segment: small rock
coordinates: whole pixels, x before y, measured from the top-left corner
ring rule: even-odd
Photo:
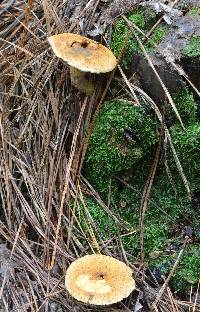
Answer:
[[[200,36],[200,15],[186,15],[176,19],[169,28],[169,32],[158,46],[156,52],[152,53],[149,53],[149,57],[161,79],[167,88],[170,94],[173,95],[179,90],[184,87],[186,83],[180,74],[182,69],[182,74],[185,72],[196,88],[200,88],[199,70],[200,70],[200,57],[191,57],[183,53],[183,49],[189,44],[191,39],[194,36]],[[146,92],[156,101],[162,101],[166,99],[166,95],[159,81],[144,55],[138,54],[134,56],[130,69],[130,73],[137,72],[140,76],[140,83],[145,92]],[[172,63],[176,63],[179,62],[179,72],[173,68]]]
[[[131,70],[132,72],[136,71],[140,76],[140,82],[145,92],[156,101],[163,101],[166,97],[165,93],[163,89],[154,72],[148,62],[143,55],[135,55],[132,63]],[[149,54],[149,56],[159,75],[161,79],[164,83],[171,94],[175,94],[179,90],[185,86],[185,83],[179,73],[173,70],[172,66],[168,64],[156,53]]]

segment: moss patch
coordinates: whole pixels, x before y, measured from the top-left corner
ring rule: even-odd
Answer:
[[[172,279],[172,283],[174,287],[177,292],[187,293],[187,290],[189,293],[191,285],[197,285],[198,282],[200,277],[200,260],[199,262],[200,256],[200,247],[199,245],[189,246],[187,247],[184,254],[180,262],[176,273]]]
[[[131,33],[129,28],[126,23],[123,19],[119,19],[115,25],[112,39],[112,43],[111,47],[115,55],[118,57],[123,47],[128,34],[129,34],[127,44],[125,44],[125,48],[122,60],[122,64],[126,69],[135,53],[141,53],[140,47],[135,38]],[[129,14],[126,17],[145,33],[149,31],[155,21],[156,17],[155,13],[152,13],[147,16],[145,16],[144,10],[141,8]],[[150,38],[145,45],[146,50],[150,52],[155,50],[155,48],[161,41],[164,37],[167,31],[167,27],[160,24],[154,31]],[[143,35],[138,32],[139,39],[143,39]]]
[[[85,172],[86,176],[99,192],[107,199],[109,181],[113,176],[112,190],[110,196],[110,211],[116,216],[120,223],[116,224],[110,216],[93,200],[87,199],[88,210],[94,221],[96,231],[101,233],[103,239],[108,240],[112,236],[120,237],[125,250],[138,262],[140,258],[140,210],[142,193],[149,174],[155,151],[154,146],[157,141],[156,132],[156,124],[154,118],[144,106],[139,107],[133,106],[130,102],[122,100],[105,102],[96,118],[94,131],[89,143],[89,147],[85,165]],[[175,274],[171,281],[171,285],[177,293],[186,294],[191,285],[197,285],[200,272],[199,265],[199,236],[200,228],[199,207],[188,201],[184,187],[176,168],[171,153],[167,154],[168,160],[173,177],[175,177],[173,187],[166,172],[162,157],[161,159],[151,191],[144,223],[144,237],[145,259],[157,278],[162,280],[161,275],[168,275],[182,247],[186,234],[186,228],[190,227],[193,234],[191,242],[187,247]],[[194,121],[196,112],[196,106],[189,91],[185,90],[177,95],[176,103],[178,108],[185,107],[182,111],[185,119],[192,118],[184,131],[179,124],[171,126],[172,140],[184,169],[191,181],[191,189],[194,185],[199,191],[200,153],[200,123]],[[129,184],[130,188],[122,184],[118,184],[114,176],[120,176]],[[133,137],[127,142],[124,129],[129,129]],[[132,234],[123,236],[128,233]]]
[[[190,9],[188,13],[189,14],[194,15],[198,15],[199,14],[200,16],[200,8],[195,7],[191,9]]]
[[[196,121],[197,117],[197,109],[198,105],[194,99],[193,94],[186,88],[177,92],[173,97],[174,102],[179,113],[184,124],[190,124]],[[171,124],[169,125],[171,125],[178,122],[176,115],[171,105],[169,103],[166,109],[165,113],[167,121]]]
[[[110,179],[116,174],[122,171],[130,169],[135,164],[143,157],[150,152],[151,147],[155,144],[157,139],[156,134],[156,124],[153,120],[143,106],[135,106],[130,102],[122,100],[117,100],[104,103],[97,116],[95,122],[95,127],[89,142],[89,145],[85,163],[85,175],[91,179],[91,181],[101,193],[108,192],[108,187]]]
[[[190,180],[191,184],[195,184],[196,180],[196,176],[200,171],[200,123],[196,122],[190,125],[184,130],[178,125],[174,126],[171,130],[172,134],[172,139],[174,143],[176,150],[182,165],[187,175]]]
[[[94,232],[98,235],[105,240],[109,239],[111,236],[117,233],[117,227],[115,222],[113,218],[104,211],[104,210],[94,199],[87,196],[84,196],[84,202],[87,212],[88,210],[88,215],[87,214],[84,207],[82,203],[79,203],[78,210],[79,219],[81,224],[84,229],[85,232],[89,231],[88,230],[87,221],[88,219],[92,221],[92,227]],[[87,216],[89,215],[91,216],[89,217]]]
[[[124,100],[112,100],[104,103],[96,117],[94,130],[90,139],[83,172],[95,188],[107,200],[108,192],[110,196],[110,211],[116,216],[120,223],[116,224],[112,218],[92,199],[86,199],[88,210],[94,222],[95,231],[101,234],[104,240],[108,240],[111,236],[120,237],[127,254],[132,256],[136,260],[140,260],[140,228],[139,224],[140,216],[141,197],[146,183],[155,154],[155,146],[157,142],[157,137],[156,133],[157,123],[153,114],[141,103],[141,106],[134,106],[131,102]],[[179,293],[186,294],[191,285],[197,285],[200,274],[199,260],[200,250],[198,245],[200,241],[200,220],[199,216],[200,200],[199,174],[200,170],[200,124],[197,120],[197,104],[188,89],[180,90],[173,98],[185,125],[185,130],[180,126],[171,107],[166,107],[166,116],[170,123],[170,130],[174,146],[190,184],[193,198],[192,203],[188,200],[184,186],[176,167],[170,148],[166,151],[168,163],[174,182],[172,186],[164,164],[164,152],[161,156],[156,176],[153,183],[144,222],[144,237],[145,259],[157,278],[162,280],[162,275],[168,275],[183,245],[188,227],[192,230],[191,240],[186,248],[180,263],[170,285]],[[119,177],[126,181],[130,187],[128,187],[117,179]]]
[[[144,233],[145,251],[145,258],[153,272],[158,279],[163,275],[167,276],[171,269],[182,247],[185,235],[185,228],[190,224],[194,234],[200,225],[199,212],[195,212],[191,204],[184,196],[177,198],[169,181],[166,174],[163,173],[158,175],[153,185],[147,211],[145,217],[145,229]],[[138,175],[139,171],[133,179],[133,190],[125,187],[112,196],[110,210],[120,220],[124,220],[119,224],[115,224],[99,205],[90,200],[87,201],[89,210],[104,239],[107,240],[115,234],[121,235],[121,239],[127,253],[135,259],[139,261],[140,251],[140,241],[139,236],[140,230],[139,223],[141,195],[143,187]],[[199,259],[200,248],[196,245],[189,245],[184,253],[176,272],[172,279],[171,284],[177,292],[185,294],[191,285],[196,285],[200,274]],[[199,236],[195,234],[193,235],[198,243]],[[127,236],[122,234],[132,232],[132,234]]]
[[[159,25],[161,26],[156,27],[149,40],[145,45],[146,50],[149,52],[154,52],[156,48],[160,43],[165,36],[168,30],[166,26]]]
[[[181,259],[179,263],[175,273],[172,277],[170,282],[172,287],[174,291],[182,295],[183,297],[188,296],[191,286],[196,287],[198,283],[200,274],[200,260],[199,262],[200,254],[200,247],[197,245],[192,246],[188,245],[185,249]],[[152,260],[150,265],[152,268],[154,275],[159,279],[161,279],[161,276],[167,276],[172,268],[178,255],[178,252],[174,252],[173,254],[169,255],[164,254],[157,259]]]
[[[200,36],[198,36],[194,35],[194,37],[193,35],[190,41],[182,50],[183,55],[189,57],[193,58],[195,57],[199,57],[200,55]]]

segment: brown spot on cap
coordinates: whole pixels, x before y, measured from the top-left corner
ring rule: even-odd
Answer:
[[[84,72],[99,73],[104,73],[112,71],[116,67],[117,61],[114,55],[111,50],[101,44],[100,44],[95,41],[77,34],[67,33],[61,33],[63,34],[54,35],[48,38],[54,52],[57,56],[67,62],[69,65],[79,69]]]

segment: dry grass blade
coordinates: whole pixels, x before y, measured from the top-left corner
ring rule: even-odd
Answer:
[[[60,229],[62,216],[63,212],[63,207],[65,199],[65,196],[67,196],[69,191],[70,171],[72,170],[72,166],[76,150],[77,141],[81,125],[83,117],[84,112],[86,107],[87,102],[87,98],[86,98],[82,106],[80,113],[79,118],[77,122],[77,126],[74,134],[73,139],[71,146],[71,150],[69,160],[66,167],[66,174],[64,186],[64,189],[62,193],[60,208],[59,207],[58,221],[56,231],[56,236],[54,246],[54,248],[51,261],[50,268],[51,269],[53,268],[55,260],[57,245],[59,237],[59,233]]]

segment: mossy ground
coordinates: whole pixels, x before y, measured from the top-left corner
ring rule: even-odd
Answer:
[[[200,57],[200,36],[194,35],[193,35],[190,41],[182,50],[183,55],[187,57],[193,58]]]
[[[126,250],[138,261],[140,253],[139,224],[141,198],[154,156],[157,142],[157,123],[153,114],[142,105],[138,107],[134,106],[130,102],[122,100],[105,102],[96,117],[94,131],[89,143],[89,147],[84,167],[86,176],[105,200],[107,200],[108,186],[111,180],[110,209],[115,216],[121,220],[121,227],[114,222],[110,216],[93,200],[86,197],[88,208],[92,216],[103,234],[106,241],[111,235],[121,235],[122,242]],[[145,258],[149,266],[158,278],[162,275],[168,274],[177,257],[187,233],[187,227],[191,227],[192,235],[191,240],[187,247],[177,270],[171,281],[171,285],[176,292],[186,293],[191,284],[197,284],[200,273],[200,269],[198,260],[200,251],[199,244],[199,237],[200,221],[198,209],[188,200],[184,186],[169,148],[167,152],[167,159],[174,183],[173,186],[164,166],[165,156],[161,156],[156,176],[152,188],[145,219],[145,230],[144,234],[145,248]],[[174,96],[175,103],[186,126],[185,130],[180,126],[171,108],[166,109],[166,117],[170,122],[170,130],[175,148],[192,189],[200,190],[198,175],[200,171],[200,125],[197,114],[197,105],[190,91],[183,89]],[[129,129],[129,136],[133,132],[133,140],[127,141],[124,130]],[[128,183],[129,187],[118,181],[116,177],[120,177]],[[132,233],[124,237],[124,233]]]
[[[134,104],[128,101],[119,100],[104,103],[95,121],[95,127],[89,143],[88,151],[85,163],[85,169],[89,174],[94,185],[103,191],[108,192],[108,187],[111,179],[118,173],[129,169],[146,155],[150,153],[151,148],[155,143],[157,139],[155,130],[156,126],[154,118],[150,116],[148,111],[142,106],[134,106]]]
[[[189,10],[188,14],[195,15],[200,15],[200,8],[196,7],[193,7],[193,8]]]
[[[192,202],[188,199],[185,188],[172,154],[170,146],[167,145],[166,155],[163,150],[160,159],[151,192],[145,217],[144,245],[146,263],[153,272],[158,280],[169,273],[182,247],[186,236],[190,236],[189,242],[185,250],[175,274],[171,280],[171,285],[176,292],[187,295],[191,285],[197,285],[200,275],[200,264],[199,260],[200,252],[200,220],[199,216],[200,206],[200,186],[199,182],[200,164],[200,122],[198,113],[199,107],[193,96],[192,92],[186,88],[177,92],[173,97],[176,106],[182,119],[185,129],[181,127],[172,107],[168,105],[164,107],[166,124],[169,128],[176,151],[192,191]],[[140,252],[139,225],[142,194],[147,180],[154,157],[157,143],[157,131],[158,123],[152,113],[141,103],[141,107],[135,107],[127,101],[119,100],[104,103],[95,121],[95,128],[89,143],[89,147],[84,167],[86,176],[103,198],[107,201],[108,189],[110,190],[110,211],[121,221],[117,225],[109,215],[91,198],[86,197],[88,208],[106,241],[112,235],[119,235],[124,246],[133,259],[139,262]],[[124,68],[128,68],[134,54],[141,53],[140,46],[124,20],[120,18],[115,22],[111,47],[117,57],[126,44],[121,62]],[[146,14],[143,8],[139,9],[127,15],[128,20],[132,22],[146,34],[155,23],[156,17],[154,13]],[[168,31],[167,27],[160,24],[154,31],[150,39],[144,42],[145,50],[152,53]],[[190,43],[181,51],[187,57],[199,57],[200,38],[193,36]],[[138,32],[137,36],[144,41],[144,35]],[[167,173],[165,163],[166,159],[169,167]],[[120,179],[125,180],[126,184],[119,182]],[[195,10],[189,14],[199,14]],[[126,133],[130,139],[127,140]]]
[[[188,125],[193,123],[198,120],[197,119],[197,110],[198,106],[196,102],[192,93],[186,88],[178,91],[173,97],[173,99],[176,105],[176,107],[181,116],[182,122],[183,120],[184,125]],[[172,125],[177,123],[178,122],[177,117],[171,105],[169,104],[168,104],[165,109],[166,121],[169,125]]]
[[[139,45],[136,39],[123,19],[117,20],[115,25],[112,39],[112,43],[111,47],[115,55],[118,57],[124,46],[126,47],[122,58],[122,65],[127,68],[132,59],[132,56],[137,53],[141,53]],[[141,8],[136,11],[129,13],[127,17],[129,21],[133,22],[138,28],[146,34],[151,28],[155,22],[156,15],[154,12],[150,13],[146,16],[144,9]],[[156,47],[161,41],[164,37],[168,30],[165,25],[159,25],[152,33],[150,38],[144,45],[147,51],[150,52],[154,51]],[[142,34],[138,32],[137,35],[142,40],[144,39]],[[127,40],[127,43],[124,41]]]

